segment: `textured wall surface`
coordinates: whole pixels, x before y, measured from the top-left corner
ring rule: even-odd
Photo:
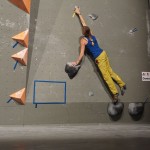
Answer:
[[[11,54],[22,49],[20,45],[14,49],[12,48],[13,42],[11,38],[13,35],[27,28],[29,21],[29,16],[7,1],[3,1],[0,7],[4,9],[0,22],[0,26],[3,37],[0,42],[2,44],[0,57],[1,71],[0,85],[1,97],[1,111],[0,116],[1,120],[0,124],[24,124],[75,123],[88,123],[113,122],[109,117],[107,113],[107,104],[112,101],[110,95],[93,61],[87,56],[84,57],[81,68],[75,78],[70,80],[64,70],[66,62],[75,61],[79,53],[79,40],[81,36],[81,27],[77,17],[72,18],[73,10],[75,5],[80,6],[82,14],[95,35],[101,47],[107,51],[112,68],[120,75],[127,85],[127,90],[125,96],[120,96],[121,101],[125,103],[124,113],[117,123],[150,123],[150,113],[149,104],[145,104],[145,113],[139,121],[135,122],[128,114],[128,103],[143,101],[150,93],[150,82],[143,82],[141,72],[150,72],[150,64],[148,54],[148,45],[147,14],[148,4],[146,0],[134,0],[130,1],[118,0],[111,1],[105,0],[100,1],[98,0],[76,0],[72,1],[68,0],[32,0],[31,7],[30,22],[28,67],[19,66],[14,73],[13,66],[14,61],[10,58]],[[38,105],[37,109],[33,104],[33,94],[34,80],[66,81],[67,86],[66,90],[67,104],[52,104]],[[60,85],[49,83],[38,83],[36,86],[36,101],[41,102],[62,102],[64,99],[64,88]],[[6,104],[9,94],[26,85],[27,89],[27,102],[25,106],[19,106],[14,103]],[[87,16],[92,13],[98,14],[98,19],[94,21]],[[135,27],[139,30],[134,33],[129,35],[129,31]],[[3,117],[3,112],[6,112],[7,117]],[[93,96],[89,96],[89,92],[93,92]],[[8,12],[4,10],[10,7]],[[118,90],[120,91],[119,87],[117,86]]]
[[[14,5],[7,1],[3,1],[1,0],[0,3],[1,14],[0,19],[0,32],[1,36],[0,45],[0,63],[1,65],[0,70],[1,74],[0,83],[0,97],[1,101],[0,102],[0,106],[4,105],[6,104],[6,100],[9,99],[9,95],[22,88],[26,86],[26,69],[27,67],[22,66],[18,64],[17,68],[14,70],[13,68],[15,64],[15,60],[13,60],[10,56],[24,49],[24,47],[19,44],[14,48],[13,49],[13,45],[16,43],[12,38],[12,37],[25,30],[29,27],[29,17],[26,13],[19,9]]]

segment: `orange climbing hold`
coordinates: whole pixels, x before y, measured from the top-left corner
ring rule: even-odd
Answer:
[[[17,6],[17,7],[30,14],[30,8],[31,0],[9,0],[10,2]]]
[[[17,61],[21,64],[25,66],[27,65],[27,62],[28,50],[26,47],[25,49],[11,56],[13,59]]]
[[[25,47],[28,47],[28,42],[29,30],[28,29],[12,37],[13,40],[15,40]]]
[[[10,95],[10,98],[14,100],[20,104],[25,105],[26,95],[26,89],[24,88]]]

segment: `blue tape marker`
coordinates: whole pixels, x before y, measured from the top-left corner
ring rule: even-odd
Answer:
[[[6,102],[8,103],[13,99],[11,98]]]
[[[17,60],[14,66],[14,71],[16,69],[18,62]]]
[[[13,46],[14,49],[18,44],[20,42],[16,42]]]
[[[32,103],[37,105],[38,104],[66,104],[63,102],[36,102]]]
[[[34,85],[33,94],[33,104],[35,104],[35,93],[36,81],[34,81]]]
[[[66,83],[65,81],[64,90],[64,102],[66,105]]]
[[[43,82],[56,83],[67,83],[64,81],[58,81],[46,80],[34,80],[34,82]]]
[[[58,81],[44,80],[34,80],[33,93],[33,104],[35,104],[35,108],[37,108],[37,105],[40,104],[66,104],[66,81]],[[36,81],[37,83],[40,82],[53,83],[57,83],[64,84],[64,101],[62,102],[36,102],[35,98],[36,100],[35,96],[36,98]]]

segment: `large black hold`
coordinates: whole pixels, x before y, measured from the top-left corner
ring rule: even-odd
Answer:
[[[68,75],[70,79],[73,79],[75,77],[79,70],[81,66],[80,65],[72,66],[70,62],[68,62],[65,67],[65,71]]]
[[[145,104],[149,98],[148,96],[144,102],[142,102],[130,103],[128,107],[128,111],[130,115],[134,117],[134,116],[138,116],[143,114]]]
[[[124,105],[122,102],[119,102],[115,104],[113,103],[109,103],[108,106],[107,110],[109,115],[112,117],[115,117],[121,115],[122,111],[123,111]]]

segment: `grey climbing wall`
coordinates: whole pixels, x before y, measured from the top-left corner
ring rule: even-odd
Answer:
[[[1,11],[0,20],[0,71],[0,121],[1,119],[0,124],[21,124],[23,119],[23,115],[24,107],[20,106],[12,101],[8,104],[6,103],[9,99],[9,95],[25,87],[26,85],[26,73],[27,67],[22,65],[18,64],[15,70],[13,68],[16,62],[10,56],[24,49],[24,47],[19,44],[14,48],[13,47],[13,46],[16,42],[10,38],[21,32],[25,30],[29,27],[29,15],[24,12],[16,7],[16,6],[7,1],[0,0],[0,13]]]
[[[70,80],[64,70],[65,64],[68,62],[76,60],[79,53],[79,39],[81,35],[81,30],[79,21],[77,17],[72,18],[73,9],[75,5],[80,6],[83,15],[88,25],[91,27],[92,31],[97,37],[101,47],[106,50],[109,56],[112,67],[122,78],[126,82],[128,89],[124,97],[120,96],[121,101],[125,103],[125,110],[122,119],[119,121],[126,122],[130,122],[130,118],[132,120],[128,115],[127,107],[129,102],[144,101],[150,92],[150,82],[142,82],[142,71],[149,71],[150,66],[148,58],[147,43],[147,32],[146,21],[147,1],[119,1],[117,0],[112,2],[108,1],[77,1],[62,1],[46,0],[42,1],[38,1],[38,4],[33,1],[32,3],[32,7],[39,5],[38,10],[31,12],[30,29],[35,32],[33,36],[35,41],[29,44],[33,43],[31,53],[32,53],[31,62],[28,72],[28,96],[27,101],[32,104],[33,98],[33,84],[34,80],[66,81],[67,85],[67,104],[61,105],[38,106],[38,110],[42,107],[46,107],[49,114],[56,114],[56,118],[52,115],[49,120],[44,119],[42,121],[59,123],[66,122],[70,123],[74,122],[78,123],[83,122],[111,122],[107,114],[107,103],[111,101],[111,98],[107,89],[105,86],[103,81],[98,73],[94,64],[89,57],[84,57],[81,68],[78,74],[74,79]],[[51,102],[55,101],[59,97],[60,101],[64,100],[62,94],[63,89],[58,91],[54,84],[42,83],[36,89],[36,101]],[[92,13],[94,13],[99,16],[97,20],[93,21],[87,16]],[[136,27],[139,30],[131,34],[128,32]],[[146,116],[143,121],[148,121]],[[42,88],[42,92],[39,91],[38,88]],[[31,118],[35,115],[39,115],[36,112]],[[93,92],[93,96],[88,95]],[[43,114],[42,109],[39,113]]]
[[[84,57],[81,68],[75,78],[70,80],[64,70],[66,62],[75,61],[79,53],[79,40],[81,36],[81,29],[79,21],[77,17],[72,17],[74,6],[77,5],[81,7],[81,11],[88,25],[91,27],[92,31],[96,36],[101,47],[107,51],[111,65],[115,72],[117,72],[127,84],[127,90],[125,96],[120,96],[121,101],[124,102],[125,106],[122,116],[116,123],[150,123],[150,113],[149,104],[145,105],[145,111],[144,115],[139,121],[135,122],[128,114],[128,104],[131,102],[143,101],[150,93],[150,82],[143,82],[141,72],[143,71],[150,72],[150,65],[147,48],[147,41],[148,35],[146,14],[148,7],[147,0],[134,0],[130,1],[116,0],[112,1],[104,0],[99,1],[85,0],[32,0],[31,5],[29,43],[29,59],[26,73],[26,81],[23,79],[25,69],[16,69],[22,73],[13,73],[12,63],[5,63],[6,61],[5,57],[0,56],[5,60],[1,60],[4,76],[7,71],[5,66],[9,64],[10,65],[8,80],[0,79],[6,90],[1,86],[3,92],[2,97],[4,103],[8,96],[8,94],[21,86],[26,82],[27,89],[27,104],[23,107],[14,105],[8,109],[9,111],[14,112],[14,107],[19,113],[17,122],[11,120],[13,117],[9,114],[8,116],[9,120],[8,120],[1,116],[3,123],[0,124],[29,124],[70,123],[97,123],[106,122],[113,123],[107,113],[107,104],[112,101],[110,95],[92,60],[87,56]],[[9,28],[13,35],[17,29],[26,27],[27,19],[28,18],[21,10],[18,14],[18,10],[12,6],[7,2],[3,2],[5,8],[12,7],[20,17],[25,16],[22,25],[19,17],[15,19],[13,13],[11,13],[12,17],[8,14],[3,17],[5,22],[7,18],[12,19],[14,23],[14,29]],[[35,80],[65,81],[67,86],[66,91],[66,104],[50,104],[38,105],[37,109],[33,104],[33,96],[35,92],[36,101],[41,102],[64,102],[64,88],[59,84],[57,85],[53,83],[41,82],[37,83],[35,91],[33,91]],[[5,43],[5,46],[9,47],[6,52],[3,47],[3,53],[7,53],[7,58],[12,51],[11,43]],[[10,33],[6,32],[7,26],[3,30],[4,38],[7,34],[7,38],[3,42],[12,41],[9,37]],[[98,19],[94,21],[87,16],[92,13],[98,14]],[[134,33],[129,35],[129,31],[135,27],[139,30]],[[17,22],[21,25],[17,28]],[[20,49],[19,45],[15,50]],[[19,80],[24,82],[14,82]],[[11,80],[12,78],[16,78],[16,80]],[[94,93],[91,97],[90,93]]]

